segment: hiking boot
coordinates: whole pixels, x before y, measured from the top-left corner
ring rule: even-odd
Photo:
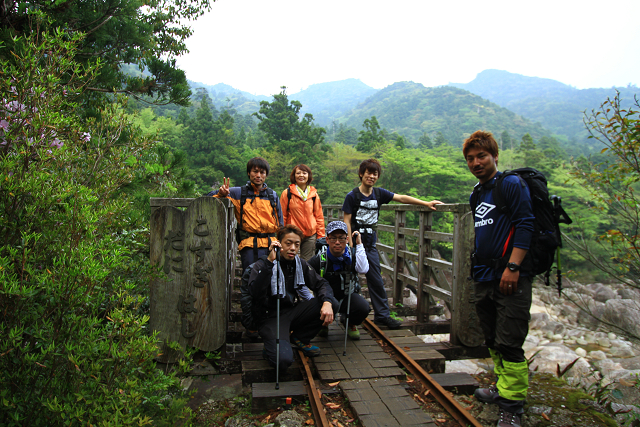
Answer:
[[[376,319],[375,318],[374,323],[379,326],[385,326],[389,328],[390,329],[398,329],[402,326],[402,322],[395,319],[390,318],[392,317],[388,317],[386,318],[380,319]]]
[[[329,329],[327,326],[323,326],[318,333],[317,336],[322,337],[327,337],[328,335]]]
[[[499,396],[497,386],[493,385],[488,388],[479,388],[474,391],[474,397],[478,400],[485,403],[493,404],[498,403],[494,400]]]
[[[314,357],[320,355],[321,351],[319,347],[312,345],[308,343],[306,344],[302,342],[298,339],[293,336],[290,337],[290,342],[299,348],[308,357]]]
[[[360,333],[356,325],[352,325],[350,326],[349,327],[349,331],[347,332],[348,338],[355,341],[360,339]]]
[[[521,427],[521,414],[517,414],[500,409],[499,415],[499,419],[496,427]]]

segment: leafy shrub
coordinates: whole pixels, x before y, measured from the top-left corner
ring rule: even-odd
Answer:
[[[157,369],[153,360],[157,352],[155,336],[146,331],[147,317],[136,314],[144,299],[134,293],[146,279],[145,274],[129,275],[130,271],[141,272],[131,257],[140,242],[135,231],[138,224],[129,221],[130,202],[120,190],[145,168],[137,161],[149,148],[150,142],[132,131],[120,102],[96,106],[93,119],[82,121],[77,114],[81,95],[99,66],[82,68],[73,59],[80,36],[58,33],[48,34],[34,31],[31,36],[14,39],[10,55],[6,47],[0,46],[0,288],[0,425],[174,425],[177,420],[188,416],[178,379]]]

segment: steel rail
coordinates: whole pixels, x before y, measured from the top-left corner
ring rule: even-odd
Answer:
[[[304,354],[302,350],[298,350],[299,356],[302,363],[302,366],[301,370],[305,379],[305,385],[309,399],[309,403],[315,418],[317,425],[324,427],[332,427],[326,416],[319,394],[319,390],[316,386],[309,364],[309,360]]]
[[[401,348],[385,335],[383,331],[379,328],[368,318],[361,324],[369,331],[382,340],[391,347],[403,366],[420,381],[443,407],[461,426],[466,427],[470,425],[476,427],[483,427],[480,423],[454,399],[450,397],[450,394],[441,386],[414,360]]]

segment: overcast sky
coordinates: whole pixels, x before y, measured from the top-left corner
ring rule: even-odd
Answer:
[[[520,1],[372,0],[309,1],[303,0],[217,0],[212,6],[212,10],[193,23],[194,34],[187,42],[190,53],[178,59],[178,65],[187,72],[187,79],[211,85],[222,83],[256,94],[271,95],[279,92],[280,86],[287,86],[290,95],[313,84],[355,78],[378,89],[399,81],[415,81],[427,86],[470,82],[483,69],[498,69],[520,74],[553,79],[580,88],[640,85],[640,0],[561,0],[529,2]]]

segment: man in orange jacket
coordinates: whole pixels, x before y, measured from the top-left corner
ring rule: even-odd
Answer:
[[[260,257],[268,254],[268,249],[278,230],[284,224],[280,202],[276,192],[267,186],[265,181],[270,169],[269,163],[263,157],[253,157],[247,164],[247,172],[249,180],[244,187],[230,187],[230,179],[225,177],[219,190],[210,192],[210,196],[221,198],[225,197],[231,200],[234,205],[237,222],[236,237],[241,258],[243,271]]]

